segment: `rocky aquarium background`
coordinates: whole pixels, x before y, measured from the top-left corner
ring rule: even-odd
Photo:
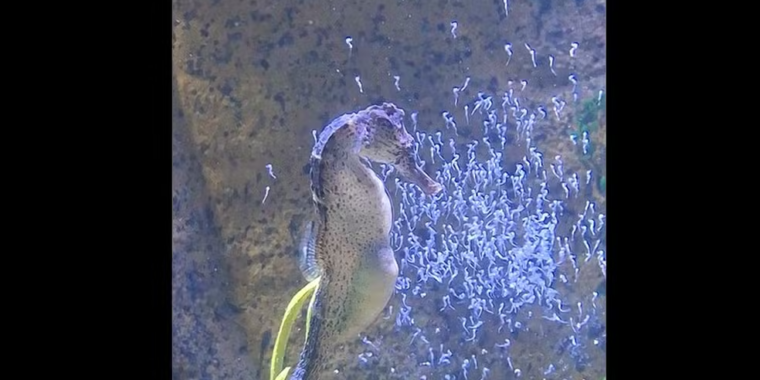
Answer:
[[[395,174],[378,165],[393,200],[397,222],[392,239],[402,271],[390,306],[363,338],[347,346],[336,378],[357,379],[598,379],[604,377],[606,328],[605,157],[605,1],[508,1],[508,16],[503,1],[173,1],[173,316],[172,366],[174,379],[265,379],[281,314],[293,294],[305,284],[295,259],[296,229],[312,210],[306,164],[313,142],[312,133],[337,116],[386,100],[406,110],[408,130],[418,138],[420,155],[429,174],[439,177],[447,189],[438,198],[420,197],[417,189],[395,183]],[[294,364],[302,342],[302,318],[295,327],[285,363]]]

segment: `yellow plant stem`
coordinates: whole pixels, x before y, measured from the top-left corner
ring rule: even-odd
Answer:
[[[308,322],[311,318],[312,310],[318,285],[320,279],[318,278],[309,283],[303,288],[293,297],[287,307],[276,338],[270,369],[270,380],[284,380],[289,372],[290,367],[283,368],[284,356],[292,326],[307,297],[311,296],[310,303],[307,312],[306,335],[308,338],[309,324]]]

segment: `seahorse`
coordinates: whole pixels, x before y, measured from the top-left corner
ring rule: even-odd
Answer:
[[[399,269],[389,242],[393,216],[391,202],[384,184],[369,166],[367,161],[392,165],[401,178],[417,186],[427,195],[434,195],[442,191],[442,186],[425,173],[416,163],[413,137],[406,130],[404,124],[404,111],[391,103],[371,106],[358,112],[337,117],[322,130],[311,154],[311,188],[316,217],[307,226],[302,250],[301,269],[308,281],[320,277],[308,326],[309,332],[297,365],[290,380],[317,380],[335,377],[328,365],[337,348],[370,326],[385,307],[393,293]]]

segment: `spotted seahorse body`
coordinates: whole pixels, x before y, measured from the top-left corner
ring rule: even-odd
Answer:
[[[363,160],[369,160],[393,165],[402,178],[417,185],[427,194],[436,194],[443,188],[415,164],[414,140],[406,131],[403,122],[404,112],[393,104],[385,103],[355,113],[340,116],[323,129],[311,154],[311,186],[316,212],[315,220],[307,229],[307,254],[302,269],[307,277],[321,276],[309,325],[310,332],[291,380],[314,380],[335,378],[327,364],[338,346],[355,337],[375,320],[391,297],[399,270],[389,240],[393,214],[390,201],[383,183]]]

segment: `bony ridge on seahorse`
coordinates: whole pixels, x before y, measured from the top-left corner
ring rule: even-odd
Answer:
[[[435,195],[443,188],[415,164],[414,140],[404,127],[404,112],[391,103],[383,103],[352,114],[341,115],[322,130],[311,154],[311,187],[316,213],[315,220],[307,224],[302,247],[301,269],[312,288],[316,288],[307,323],[307,338],[291,380],[314,380],[334,377],[328,363],[338,347],[364,330],[376,319],[393,294],[398,268],[389,240],[392,218],[391,203],[383,183],[364,160],[392,165],[402,178],[418,186],[428,195]],[[318,286],[314,283],[318,277]]]

